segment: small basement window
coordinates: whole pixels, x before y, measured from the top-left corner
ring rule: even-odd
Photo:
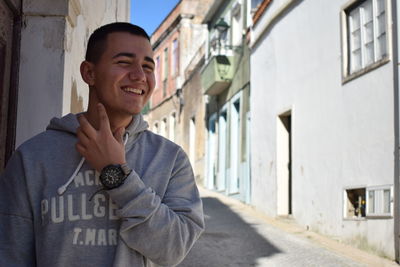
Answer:
[[[393,218],[393,185],[383,185],[381,186],[374,186],[370,187],[356,188],[346,189],[344,192],[344,219],[381,218]]]
[[[364,218],[366,215],[366,201],[365,197],[366,193],[366,188],[357,188],[353,189],[349,189],[345,190],[345,208],[344,217],[350,219]]]
[[[366,209],[368,217],[389,217],[393,216],[392,211],[393,213],[393,187],[389,185],[390,186],[368,187],[367,190],[367,204]]]

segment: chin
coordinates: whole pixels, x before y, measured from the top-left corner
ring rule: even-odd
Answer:
[[[129,115],[132,116],[134,116],[141,113],[142,109],[137,109],[129,111]]]

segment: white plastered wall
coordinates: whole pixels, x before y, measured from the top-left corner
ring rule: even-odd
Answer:
[[[391,62],[346,83],[342,84],[341,19],[340,15],[341,9],[348,1],[326,1],[314,0],[300,1],[273,23],[266,31],[262,32],[263,27],[269,22],[273,14],[287,1],[272,1],[266,12],[252,32],[253,37],[261,36],[259,40],[253,47],[251,58],[251,104],[252,126],[251,138],[252,142],[252,204],[269,215],[277,216],[277,165],[277,117],[287,109],[292,109],[292,181],[293,217],[299,223],[316,231],[343,239],[356,241],[366,238],[370,244],[378,250],[383,250],[389,257],[394,257],[393,219],[343,220],[343,192],[345,187],[372,186],[393,184],[394,170],[394,129],[393,70]]]

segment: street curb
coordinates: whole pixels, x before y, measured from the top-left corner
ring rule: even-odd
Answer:
[[[257,218],[272,226],[287,232],[311,241],[315,244],[325,248],[334,253],[340,255],[367,266],[375,267],[380,266],[384,267],[395,266],[400,266],[394,261],[392,261],[367,252],[325,236],[304,228],[299,225],[292,219],[276,218],[272,218],[250,206],[238,200],[217,192],[209,190],[199,186],[199,189],[201,197],[211,197],[219,200],[244,218],[248,216]]]

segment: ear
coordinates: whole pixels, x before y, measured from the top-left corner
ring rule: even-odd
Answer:
[[[95,81],[94,68],[94,64],[90,62],[86,61],[83,61],[80,66],[80,70],[82,78],[89,86],[93,86]]]

